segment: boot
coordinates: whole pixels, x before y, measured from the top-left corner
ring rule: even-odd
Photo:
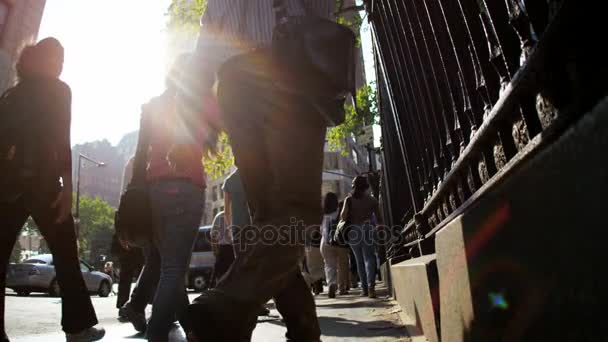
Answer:
[[[336,288],[337,288],[335,284],[331,284],[329,287],[328,293],[328,297],[331,298],[335,298],[336,296]]]

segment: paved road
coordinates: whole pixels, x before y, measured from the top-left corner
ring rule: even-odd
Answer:
[[[330,299],[324,294],[317,296],[318,313],[325,342],[346,341],[366,341],[377,342],[384,341],[403,342],[410,341],[401,325],[393,302],[385,299],[372,300],[359,297],[355,294],[336,299]],[[41,342],[65,340],[59,325],[60,320],[61,302],[59,298],[52,298],[39,294],[33,294],[28,297],[18,297],[8,289],[6,304],[6,318],[7,332],[13,342]],[[130,324],[120,324],[116,319],[117,312],[115,305],[116,297],[101,298],[93,295],[92,300],[97,312],[100,323],[108,331],[104,341],[138,340],[144,337],[135,333]],[[272,310],[270,316],[260,318],[253,337],[253,342],[284,341],[285,328],[277,311]],[[194,299],[197,295],[192,293],[189,298]]]

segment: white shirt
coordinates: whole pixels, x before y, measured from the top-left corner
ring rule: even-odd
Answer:
[[[329,237],[328,235],[330,226],[332,222],[338,219],[339,212],[337,210],[330,214],[325,214],[323,217],[321,228],[321,236],[322,234],[321,244],[327,244],[329,241]]]

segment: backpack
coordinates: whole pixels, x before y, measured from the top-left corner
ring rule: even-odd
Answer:
[[[22,101],[23,95],[18,85],[7,90],[0,98],[0,203],[10,203],[16,201],[24,193],[28,175],[26,164],[29,162],[25,152],[32,149],[31,144],[34,139],[30,136],[26,132],[31,124],[35,124],[35,120],[31,120],[29,111],[23,110],[24,101]]]

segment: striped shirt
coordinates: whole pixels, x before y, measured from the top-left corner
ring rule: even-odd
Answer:
[[[206,11],[201,19],[201,37],[209,33],[217,35],[229,41],[238,41],[242,46],[253,48],[268,45],[272,39],[272,33],[275,26],[275,13],[273,7],[273,0],[209,0]],[[285,0],[288,16],[300,16],[305,15],[307,10],[322,18],[331,18],[335,9],[335,0]]]
[[[194,56],[200,69],[200,76],[208,78],[202,83],[213,83],[212,79],[221,65],[232,56],[247,52],[253,49],[267,46],[271,43],[273,30],[275,26],[275,13],[273,7],[273,0],[209,0],[206,10],[201,19],[201,27]],[[286,4],[287,14],[291,16],[301,16],[306,14],[307,10],[316,15],[325,18],[332,18],[335,10],[335,0],[285,0]]]

